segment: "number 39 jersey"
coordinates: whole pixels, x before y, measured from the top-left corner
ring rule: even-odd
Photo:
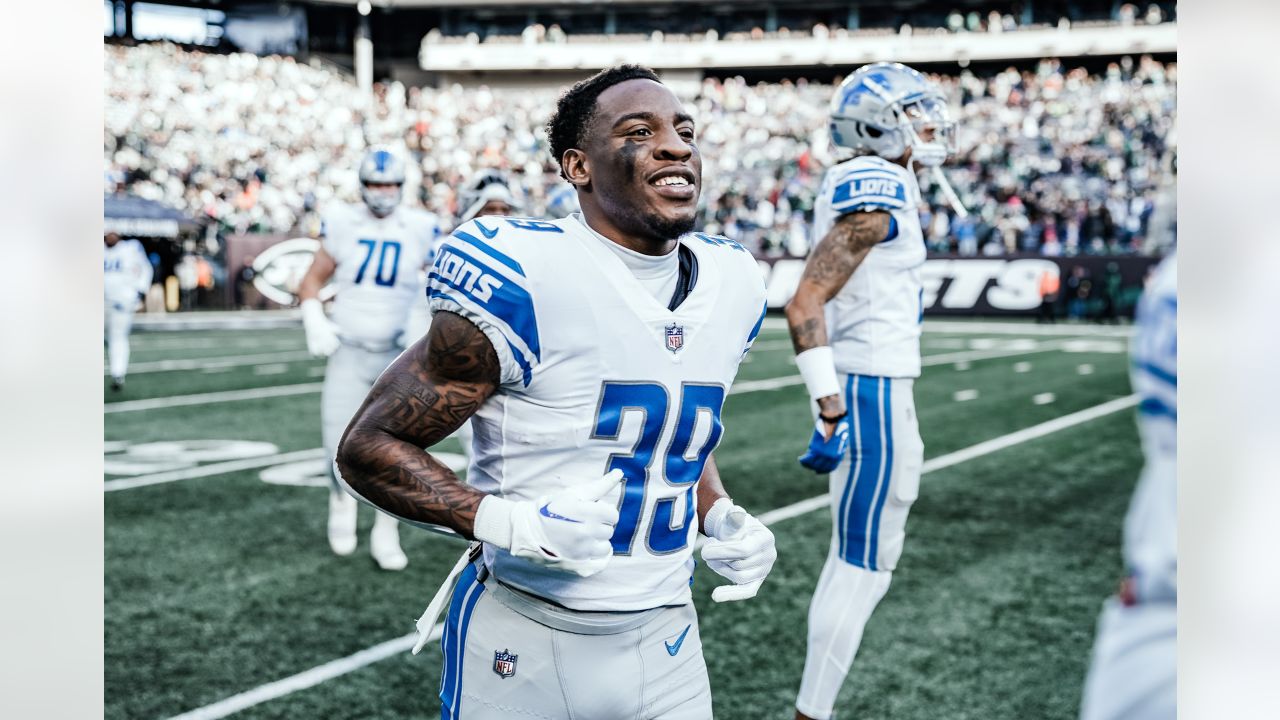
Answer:
[[[331,316],[344,340],[376,348],[391,348],[404,329],[410,309],[421,288],[419,271],[430,262],[433,247],[440,234],[435,216],[424,211],[401,207],[383,219],[376,217],[363,205],[340,204],[325,214],[323,248],[336,262],[335,280],[337,289]]]
[[[621,468],[626,479],[620,501],[620,518],[612,539],[614,556],[603,571],[586,579],[541,566],[485,545],[485,563],[501,581],[578,611],[628,611],[689,602],[696,532],[696,487],[705,463],[722,437],[721,409],[740,362],[763,322],[764,286],[756,261],[741,245],[725,238],[694,233],[679,240],[695,257],[698,271],[693,289],[674,312],[655,299],[620,260],[574,215],[555,221],[486,217],[465,223],[439,246],[426,290],[434,311],[450,311],[472,320],[490,339],[501,363],[502,385],[474,416],[473,455],[467,480],[478,489],[514,500],[532,500]]]
[[[841,216],[852,212],[883,211],[890,213],[892,221],[889,237],[871,249],[842,289],[826,306],[827,327],[837,370],[843,373],[888,377],[918,377],[920,373],[919,342],[923,307],[921,269],[927,256],[919,219],[921,200],[917,179],[909,170],[876,156],[860,156],[831,168],[825,175],[816,206],[813,233],[815,244],[827,234]]]

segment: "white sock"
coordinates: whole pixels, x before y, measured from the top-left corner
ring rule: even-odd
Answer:
[[[808,649],[796,709],[814,720],[826,720],[831,717],[836,699],[860,644],[866,622],[887,591],[892,577],[892,571],[872,571],[843,562],[833,550],[828,556],[811,602],[808,620]]]
[[[383,532],[392,533],[398,538],[398,530],[399,520],[393,516],[380,512],[376,512],[374,525],[372,531],[375,533]]]

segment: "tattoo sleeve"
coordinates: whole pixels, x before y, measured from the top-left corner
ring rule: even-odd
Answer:
[[[500,364],[488,338],[469,321],[453,313],[437,312],[427,335],[406,351],[381,375],[344,433],[336,458],[344,480],[366,500],[405,520],[446,526],[472,539],[475,515],[484,494],[464,484],[449,468],[424,450],[453,433],[499,388]]]
[[[795,294],[786,309],[791,337],[796,354],[828,343],[823,307],[845,284],[870,250],[887,236],[890,224],[890,214],[884,211],[851,212],[842,216],[818,245],[807,261]]]

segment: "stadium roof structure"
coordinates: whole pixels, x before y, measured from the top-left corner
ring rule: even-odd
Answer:
[[[647,4],[712,4],[712,0],[370,0],[371,6],[390,9],[397,8],[443,8],[497,6],[538,6],[542,7],[561,6],[576,6],[586,8],[608,5]],[[307,0],[315,4],[329,4],[355,6],[360,0]]]
[[[1176,52],[1177,23],[1146,26],[1107,25],[1061,28],[1052,26],[999,33],[971,33],[870,31],[820,37],[804,34],[749,40],[726,40],[695,37],[619,36],[570,37],[565,43],[489,42],[430,34],[422,40],[419,57],[422,70],[439,73],[593,70],[624,62],[640,63],[659,70],[703,70],[715,68],[760,68],[852,66],[885,59],[909,63],[958,62]]]
[[[105,194],[104,199],[104,231],[129,236],[176,238],[184,228],[191,228],[197,225],[195,221],[180,211],[162,203],[128,194]]]

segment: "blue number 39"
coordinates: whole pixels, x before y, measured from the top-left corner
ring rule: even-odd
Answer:
[[[674,518],[678,496],[660,499],[654,505],[645,543],[652,554],[669,554],[683,549],[688,543],[688,528],[696,509],[694,487],[712,450],[716,447],[722,432],[720,417],[726,391],[721,385],[683,384],[675,429],[661,462],[662,477],[670,487],[686,486],[683,518]],[[655,459],[655,451],[667,419],[669,400],[667,388],[655,383],[604,382],[592,439],[618,440],[624,415],[629,411],[642,415],[640,435],[630,453],[611,455],[606,470],[621,469],[626,477],[618,522],[611,540],[615,555],[628,555],[632,553],[641,518],[644,512],[650,471]],[[695,454],[691,446],[698,419],[703,413],[710,418],[710,432]]]

